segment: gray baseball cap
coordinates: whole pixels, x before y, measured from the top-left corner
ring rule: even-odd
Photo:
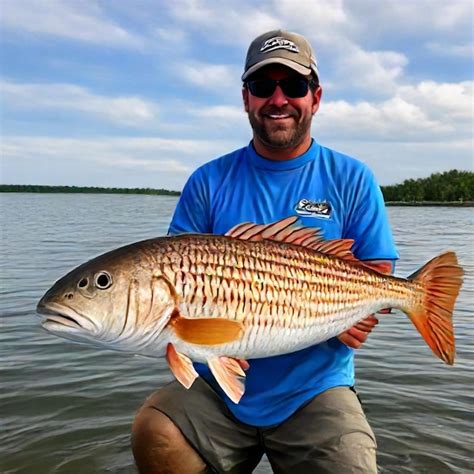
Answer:
[[[253,40],[248,49],[242,81],[244,81],[252,74],[262,67],[271,64],[282,64],[294,70],[303,75],[307,76],[313,73],[319,81],[319,73],[315,54],[308,40],[301,35],[283,30],[273,30],[259,36]]]

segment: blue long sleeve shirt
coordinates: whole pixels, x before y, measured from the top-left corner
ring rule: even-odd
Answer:
[[[291,160],[281,161],[269,160],[258,155],[251,144],[202,166],[193,173],[184,187],[170,226],[169,233],[205,233],[224,234],[235,225],[247,221],[265,224],[293,215],[299,216],[301,225],[321,228],[326,239],[354,238],[353,252],[360,260],[396,260],[398,256],[393,240],[381,191],[371,171],[364,164],[357,160],[322,146],[313,140],[308,152]],[[250,368],[246,373],[246,390],[239,404],[235,404],[223,393],[205,364],[195,364],[197,371],[220,395],[236,418],[245,423],[262,427],[281,423],[311,398],[335,386],[354,386],[353,351],[334,337],[326,342],[295,352],[273,357],[249,360]]]

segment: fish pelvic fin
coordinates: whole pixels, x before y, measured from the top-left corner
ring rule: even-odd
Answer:
[[[407,278],[420,283],[423,291],[422,304],[406,309],[407,314],[433,352],[442,360],[449,365],[453,365],[455,354],[455,344],[452,317],[455,301],[459,293],[462,282],[463,271],[454,252],[446,252],[434,258],[417,271]]]
[[[243,326],[240,322],[233,320],[221,318],[186,318],[181,316],[177,316],[171,320],[170,324],[173,328],[177,336],[184,341],[189,343],[203,345],[216,345],[235,341],[239,339],[243,332]]]
[[[166,358],[168,362],[170,368],[173,374],[180,383],[187,389],[189,389],[193,383],[195,379],[199,376],[194,367],[190,358],[183,354],[177,351],[172,343],[168,343],[166,353]]]
[[[245,391],[245,374],[242,368],[242,363],[233,358],[222,356],[220,357],[215,357],[208,360],[208,365],[212,373],[219,385],[233,403],[238,404]]]

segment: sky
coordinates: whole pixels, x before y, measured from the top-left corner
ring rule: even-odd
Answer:
[[[312,124],[312,136],[320,143],[369,164],[381,185],[393,184],[456,168],[473,171],[473,2],[469,0],[221,0],[0,0],[1,44],[0,100],[1,152],[0,182],[4,184],[31,184],[181,189],[189,175],[201,164],[248,144],[252,133],[242,105],[240,78],[248,45],[256,36],[279,27],[306,35],[316,52],[323,90],[322,104]]]

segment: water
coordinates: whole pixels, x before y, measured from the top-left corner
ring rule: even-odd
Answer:
[[[98,254],[126,243],[164,234],[176,202],[174,197],[119,195],[1,194],[0,198],[1,212],[0,304],[1,312],[0,351],[1,358],[0,403],[2,422],[0,433],[0,473],[7,474],[135,473],[130,447],[130,429],[134,414],[146,396],[172,378],[164,362],[69,343],[41,331],[34,307],[46,289],[69,269]],[[470,208],[389,208],[395,236],[402,258],[397,267],[397,274],[407,275],[431,257],[448,248],[456,251],[467,274],[456,309],[457,358],[455,367],[446,366],[433,356],[405,316],[399,313],[385,317],[362,350],[357,353],[357,371],[358,385],[369,420],[377,436],[379,447],[378,461],[381,473],[472,473],[473,421],[472,374],[473,346],[472,306],[474,302],[473,214]],[[260,474],[272,472],[264,459],[256,471]]]

